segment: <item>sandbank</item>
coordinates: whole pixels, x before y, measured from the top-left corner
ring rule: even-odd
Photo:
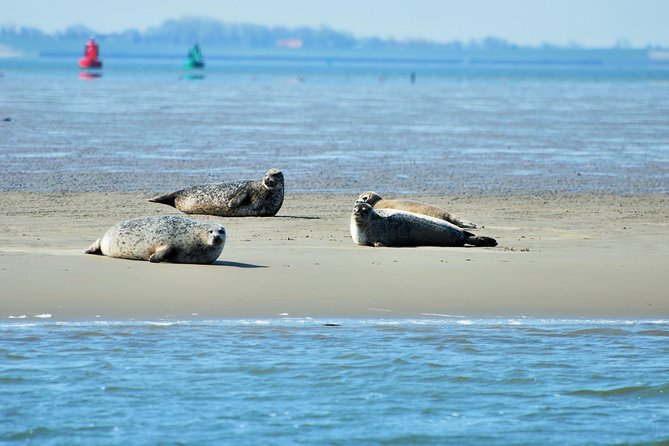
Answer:
[[[283,317],[343,318],[469,318],[488,317],[656,319],[669,319],[669,293],[666,283],[669,266],[669,198],[664,196],[576,195],[555,194],[466,197],[412,197],[441,206],[484,227],[476,232],[497,238],[499,245],[494,248],[372,248],[353,245],[349,232],[349,217],[356,195],[288,194],[280,213],[274,218],[227,218],[191,216],[201,221],[219,221],[227,228],[228,240],[220,259],[213,265],[154,264],[82,254],[82,250],[118,221],[143,215],[180,214],[176,209],[146,201],[160,191],[138,193],[65,192],[61,193],[0,192],[0,321],[18,317],[27,320],[120,320],[264,318]]]

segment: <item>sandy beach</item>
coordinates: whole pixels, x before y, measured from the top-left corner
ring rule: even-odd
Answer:
[[[223,218],[196,216],[199,221],[219,221],[227,228],[228,240],[220,259],[213,265],[154,264],[82,254],[82,250],[118,221],[143,215],[180,214],[175,209],[146,202],[154,193],[113,193],[79,192],[57,193],[3,192],[0,197],[0,319],[48,317],[52,320],[240,318],[268,317],[377,318],[413,317],[668,318],[669,306],[665,275],[669,269],[669,199],[663,196],[567,195],[459,197],[414,197],[445,208],[482,226],[477,233],[494,237],[500,242],[496,248],[375,248],[354,246],[349,234],[349,217],[355,195],[288,195],[278,216],[271,218]]]

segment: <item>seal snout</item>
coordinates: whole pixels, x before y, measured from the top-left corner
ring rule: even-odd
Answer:
[[[365,203],[360,203],[356,202],[352,213],[356,221],[361,221],[367,218],[371,212],[372,208],[369,204]]]
[[[208,233],[210,234],[210,240],[211,244],[216,245],[221,245],[225,243],[226,238],[226,234],[225,230],[221,225],[221,227],[209,229]]]

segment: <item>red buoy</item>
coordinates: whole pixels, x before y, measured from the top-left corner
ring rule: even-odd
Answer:
[[[99,55],[99,48],[93,37],[91,37],[85,46],[84,55],[79,61],[79,65],[81,69],[96,68],[102,68],[102,61],[98,59]]]

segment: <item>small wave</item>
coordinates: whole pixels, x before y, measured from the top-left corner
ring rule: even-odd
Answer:
[[[98,331],[82,331],[80,332],[72,333],[71,338],[76,339],[86,339],[96,337],[104,337],[107,335],[103,333]]]
[[[272,321],[270,320],[241,320],[238,322],[242,325],[263,325],[263,326],[267,325],[271,325]]]
[[[669,331],[665,330],[643,330],[638,333],[639,335],[652,336],[665,337],[669,337]]]
[[[464,318],[467,316],[457,315],[444,314],[434,313],[421,313],[422,316],[431,316],[435,317],[452,318]]]
[[[8,316],[8,319],[24,319],[28,317],[25,315],[15,316],[12,315]]]
[[[45,313],[43,314],[39,314],[33,316],[36,318],[45,319],[49,319],[53,317],[52,314]]]
[[[660,397],[669,397],[669,383],[665,383],[660,385],[628,386],[610,389],[599,390],[587,389],[582,389],[571,392],[569,392],[570,395],[581,396],[591,396],[607,398],[612,397],[621,397],[630,396],[639,398]]]
[[[179,320],[175,321],[144,321],[144,324],[149,326],[150,327],[168,327],[182,325],[189,325],[191,321],[184,321]]]
[[[0,384],[14,384],[18,383],[27,382],[26,378],[19,377],[3,376],[5,377],[0,376]]]
[[[590,328],[586,329],[582,329],[569,332],[564,334],[567,336],[572,337],[585,336],[597,335],[600,336],[627,336],[632,334],[631,332],[626,330],[614,328]]]
[[[26,440],[30,440],[36,438],[48,436],[54,432],[50,429],[45,427],[40,426],[19,432],[9,436],[9,440],[13,441]]]

